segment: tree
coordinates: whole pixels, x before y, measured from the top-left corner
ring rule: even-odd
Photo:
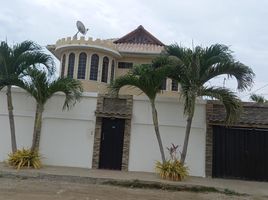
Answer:
[[[34,67],[38,67],[39,65],[43,65],[49,69],[54,66],[54,63],[52,57],[48,55],[43,52],[41,46],[38,45],[30,41],[25,41],[12,47],[8,46],[7,42],[1,42],[0,47],[0,90],[7,86],[7,92],[6,90],[7,99],[7,103],[9,119],[11,136],[11,140],[12,152],[15,153],[17,149],[15,130],[15,126],[13,110],[12,96],[11,93],[12,85],[15,85],[23,78],[25,70],[31,66]]]
[[[250,97],[250,101],[251,100],[259,104],[263,104],[268,102],[265,98],[265,97],[260,95],[254,94],[253,93]]]
[[[237,80],[238,86],[237,85],[238,90],[242,91],[248,88],[252,85],[254,76],[252,69],[240,62],[234,60],[232,53],[228,47],[224,45],[218,44],[205,48],[198,46],[193,49],[184,48],[175,44],[167,47],[167,53],[171,56],[177,57],[177,62],[169,77],[178,81],[181,86],[181,94],[185,100],[184,107],[184,112],[187,117],[186,131],[183,148],[181,156],[181,163],[184,164],[186,156],[192,121],[194,115],[196,98],[201,97],[211,97],[220,100],[223,104],[226,110],[226,122],[229,123],[233,122],[238,118],[241,108],[241,104],[239,99],[234,92],[229,89],[222,87],[213,87],[208,86],[208,82],[215,77],[222,75],[226,75],[231,78],[233,77]]]
[[[63,109],[68,109],[76,103],[80,98],[82,94],[83,89],[80,81],[67,77],[62,77],[54,79],[52,75],[40,70],[36,69],[28,69],[26,73],[29,80],[22,82],[19,86],[27,91],[36,101],[36,109],[34,126],[32,144],[31,151],[39,152],[39,148],[41,132],[42,124],[42,116],[46,102],[52,97],[55,93],[60,92],[64,93],[65,97],[65,100],[63,105]]]
[[[152,111],[152,115],[155,132],[157,139],[161,155],[162,160],[163,164],[166,160],[163,146],[160,134],[158,120],[158,116],[155,101],[157,95],[161,90],[161,86],[163,82],[166,78],[168,73],[167,69],[161,64],[163,63],[166,65],[171,64],[164,58],[160,57],[154,60],[153,60],[152,64],[144,65],[138,65],[133,68],[129,73],[123,76],[119,77],[113,82],[111,83],[110,88],[112,93],[118,94],[121,88],[125,86],[130,86],[135,87],[141,90],[149,99],[151,105]]]

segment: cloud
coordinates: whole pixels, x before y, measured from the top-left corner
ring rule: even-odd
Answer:
[[[76,31],[75,22],[79,20],[83,21],[90,30],[88,35],[95,38],[111,38],[120,37],[132,30],[141,24],[159,39],[166,44],[177,42],[191,48],[193,40],[195,45],[201,45],[205,46],[217,43],[222,43],[230,46],[238,60],[252,67],[256,74],[256,85],[253,89],[259,87],[267,82],[266,74],[268,73],[267,65],[268,41],[268,27],[266,21],[268,17],[268,1],[264,0],[252,1],[254,0],[201,0],[203,1],[195,0],[145,0],[115,0],[111,1],[105,0],[79,0],[75,1],[57,0],[40,0],[36,1],[28,0],[17,0],[13,1],[5,1],[1,2],[0,23],[0,39],[3,40],[7,37],[10,42],[14,43],[29,39],[33,40],[44,46],[53,43],[60,38],[74,35]],[[264,88],[263,93],[268,93],[268,89]]]

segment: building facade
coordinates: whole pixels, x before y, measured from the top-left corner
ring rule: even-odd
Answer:
[[[123,87],[118,98],[111,97],[108,93],[108,87],[112,80],[125,74],[136,65],[141,64],[150,64],[154,58],[158,56],[165,51],[165,45],[159,40],[146,30],[143,26],[139,26],[134,30],[119,39],[110,39],[104,40],[88,38],[87,40],[83,37],[77,40],[77,36],[60,39],[55,44],[46,46],[48,50],[59,59],[61,68],[60,73],[61,76],[67,76],[72,78],[81,80],[85,92],[97,93],[97,104],[91,105],[95,111],[94,141],[93,143],[92,168],[112,169],[123,170],[132,170],[130,158],[131,152],[131,139],[135,138],[133,127],[138,127],[142,124],[150,124],[150,131],[153,126],[150,113],[148,119],[136,120],[143,117],[147,111],[140,112],[137,117],[138,101],[134,101],[139,95],[146,99],[142,92],[135,88]],[[167,98],[161,100],[160,104],[165,105],[172,102],[178,102],[179,90],[178,83],[167,78],[162,85],[162,91],[159,95],[160,98]],[[174,124],[170,122],[164,122],[164,124],[170,124],[170,130],[176,129],[173,125],[186,122],[184,118],[180,119],[176,118],[177,122]],[[162,137],[167,143],[166,147],[170,145],[172,141],[165,140],[169,133]],[[204,120],[196,127],[202,127],[201,130],[203,136],[204,132],[203,128]],[[201,103],[201,114],[204,109],[204,103]],[[176,110],[176,104],[171,103],[174,110]],[[142,136],[139,143],[137,140],[138,147],[142,142]],[[148,130],[148,125],[146,125],[143,130]],[[139,126],[134,122],[139,120]],[[152,162],[151,161],[150,170],[152,172]],[[200,171],[198,175],[204,175]],[[141,148],[147,150],[146,146]],[[165,110],[162,115],[166,115]],[[140,166],[142,170],[144,166]],[[143,101],[142,107],[145,102]],[[145,109],[148,109],[146,105]]]
[[[164,51],[165,45],[140,25],[133,31],[118,39],[110,39],[104,40],[88,38],[87,41],[84,36],[79,39],[69,37],[58,40],[55,45],[48,45],[47,48],[60,62],[60,75],[72,77],[72,78],[81,80],[85,91],[90,92],[97,92],[103,94],[107,93],[107,87],[110,82],[116,78],[125,74],[135,65],[140,64],[147,64],[151,63],[153,58],[160,55]],[[168,79],[163,84],[163,93],[160,95],[169,96],[177,96],[178,84],[174,81]],[[122,94],[135,95],[142,93],[136,89],[128,90],[130,89],[123,88],[120,93]]]

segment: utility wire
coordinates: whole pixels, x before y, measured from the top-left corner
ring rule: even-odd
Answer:
[[[243,96],[242,98],[243,98],[252,94],[253,93],[254,93],[268,86],[268,83],[263,86],[257,89],[252,92],[248,93],[248,94]]]

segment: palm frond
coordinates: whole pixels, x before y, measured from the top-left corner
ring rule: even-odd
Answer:
[[[11,49],[6,42],[1,42],[0,47],[0,75],[7,85],[14,85],[13,81],[16,81],[16,79],[20,79],[24,76],[25,70],[32,67],[33,68],[40,66],[45,66],[48,70],[48,72],[52,74],[55,70],[55,65],[53,60],[51,56],[44,53],[41,48],[42,47],[31,41],[24,41],[24,42],[14,45]]]
[[[65,77],[61,77],[54,80],[52,79],[52,75],[51,75],[45,71],[36,69],[35,68],[31,68],[26,71],[28,81],[25,81],[19,85],[18,86],[24,89],[32,96],[33,96],[38,103],[44,105],[50,97],[51,98],[56,92],[61,92],[65,94],[65,100],[63,105],[63,109],[70,109],[80,98],[82,94],[83,90],[82,86],[80,81],[71,78]]]
[[[223,104],[225,108],[226,112],[226,122],[229,124],[237,121],[241,113],[242,109],[241,101],[237,95],[230,90],[226,88],[216,87],[204,87],[199,91],[198,96],[205,96],[214,98],[220,100]]]
[[[138,88],[143,92],[150,98],[148,99],[155,99],[156,96],[159,91],[160,93],[160,88],[164,79],[166,78],[169,72],[168,68],[163,67],[159,67],[155,68],[155,66],[151,65],[137,65],[127,74],[118,78],[114,81],[111,83],[110,88],[111,93],[116,94],[118,94],[119,91],[122,87],[127,86],[132,86]]]
[[[27,40],[23,42],[15,45],[13,47],[13,53],[14,57],[19,57],[23,54],[27,52],[33,52],[42,50],[42,47],[41,46],[37,44],[32,41]]]
[[[65,99],[63,107],[63,109],[69,109],[75,105],[77,101],[79,101],[82,95],[83,89],[81,82],[78,80],[67,77],[60,77],[58,78],[49,84],[48,93],[49,94],[48,98],[49,98],[54,94],[58,92],[61,92],[65,94]]]
[[[119,77],[112,82],[109,87],[111,93],[115,95],[118,95],[119,92],[122,87],[127,86],[131,86],[135,87],[140,88],[139,78],[134,75],[129,73],[129,74],[122,76]]]
[[[42,52],[34,51],[36,52],[28,52],[24,54],[23,54],[19,57],[18,58],[14,64],[17,66],[16,69],[16,73],[19,74],[23,73],[25,69],[26,69],[30,66],[34,66],[35,67],[39,66],[43,66],[47,69],[49,73],[53,74],[55,71],[55,64],[53,58],[49,55]]]
[[[254,101],[254,102],[262,104],[267,102],[267,101],[264,96],[259,95],[255,94],[253,94],[250,96],[250,100]]]
[[[229,48],[228,46],[221,44],[214,44],[204,49],[202,57],[202,60],[205,62],[201,64],[204,66],[212,66],[215,64],[223,62],[230,62],[234,61],[232,54],[232,52]],[[205,68],[204,70],[206,70]]]
[[[231,78],[234,77],[236,78],[237,82],[238,83],[237,88],[242,91],[252,86],[255,75],[251,68],[239,62],[222,62],[224,63],[219,63],[209,68],[203,75],[201,79],[202,83],[204,83],[210,80],[211,79],[221,75],[226,75]]]

